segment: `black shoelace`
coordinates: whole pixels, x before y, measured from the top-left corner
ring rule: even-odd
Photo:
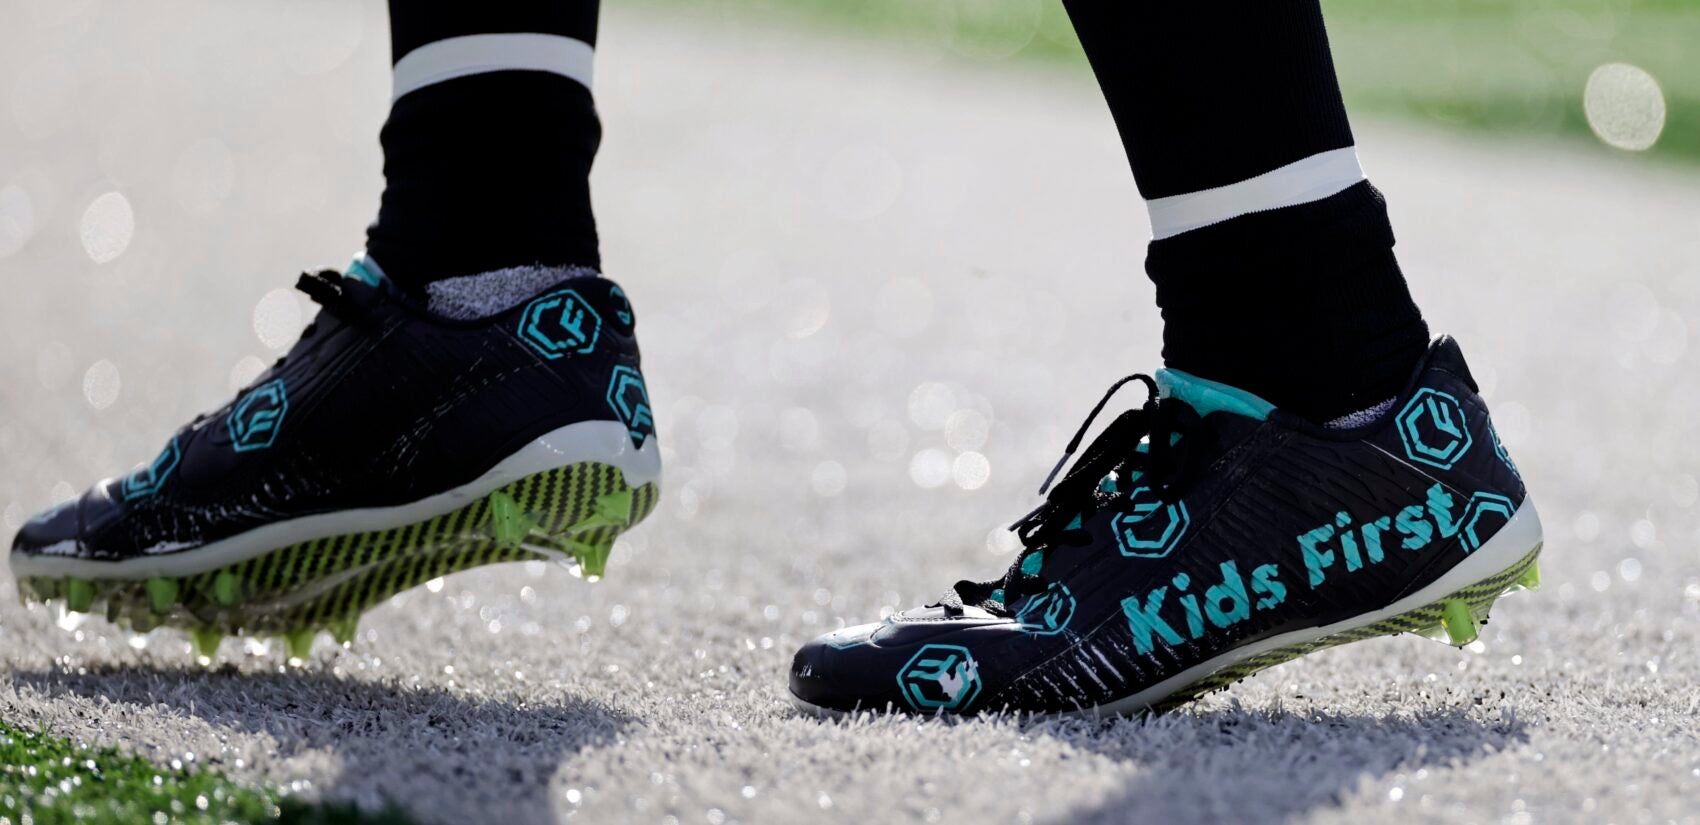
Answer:
[[[364,316],[364,310],[370,306],[369,291],[351,286],[351,282],[339,272],[327,269],[312,273],[301,273],[295,288],[304,293],[334,316],[345,321],[354,321]],[[317,320],[303,330],[302,339],[306,338],[315,327]]]
[[[956,610],[971,603],[1002,614],[1025,595],[1044,591],[1049,583],[1042,575],[1022,570],[1028,557],[1051,548],[1091,544],[1090,536],[1080,525],[1099,509],[1127,492],[1125,482],[1136,472],[1140,473],[1139,485],[1151,488],[1164,503],[1177,502],[1190,482],[1193,469],[1190,452],[1194,440],[1185,435],[1196,430],[1201,420],[1191,406],[1174,398],[1160,398],[1154,379],[1138,373],[1114,383],[1086,418],[1039,490],[1045,501],[1011,526],[1024,547],[1003,577],[987,582],[960,581],[938,604]],[[1149,396],[1141,407],[1120,414],[1085,450],[1060,482],[1056,478],[1078,449],[1092,423],[1120,388],[1136,380],[1145,384]],[[1114,490],[1103,489],[1106,478],[1114,478],[1123,486]]]
[[[350,281],[339,272],[327,269],[312,273],[301,273],[295,287],[321,306],[324,312],[345,323],[360,323],[373,303],[376,291],[358,286],[352,286]],[[310,339],[320,327],[321,316],[317,316],[302,331],[296,346]],[[280,368],[288,359],[287,352],[274,363],[273,370]]]

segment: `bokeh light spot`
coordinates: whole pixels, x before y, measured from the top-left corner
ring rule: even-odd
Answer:
[[[1584,109],[1589,125],[1600,140],[1616,148],[1632,151],[1641,151],[1651,148],[1657,141],[1664,128],[1666,117],[1666,102],[1658,81],[1644,69],[1627,63],[1609,63],[1597,67],[1589,76],[1584,91]]]
[[[135,228],[134,214],[129,200],[121,193],[114,191],[97,196],[83,213],[80,225],[80,237],[84,250],[95,263],[105,264],[120,257],[131,243]]]
[[[255,356],[249,355],[242,358],[233,366],[229,374],[229,390],[234,393],[247,386],[266,369],[266,363],[261,359]]]
[[[951,480],[953,472],[953,461],[945,451],[933,447],[917,452],[911,459],[909,470],[911,481],[923,489],[933,489],[941,486]]]
[[[1003,527],[992,529],[988,534],[986,540],[986,550],[993,555],[1006,556],[1012,554],[1021,549],[1021,543],[1019,537],[1012,531]]]
[[[293,342],[302,330],[303,322],[302,308],[294,290],[280,288],[267,292],[256,305],[253,314],[253,329],[260,342],[270,349],[281,349]]]
[[[830,460],[821,462],[815,466],[811,474],[811,484],[816,494],[825,497],[832,497],[837,495],[845,489],[847,478],[846,468],[839,462]]]
[[[944,429],[949,418],[956,410],[957,404],[955,393],[948,385],[937,382],[924,382],[916,387],[911,393],[908,404],[908,410],[911,421],[917,426],[925,430],[934,431]]]
[[[988,459],[980,452],[968,451],[958,455],[952,465],[952,478],[959,487],[965,490],[978,490],[988,482],[991,468]]]
[[[951,414],[945,424],[945,438],[951,448],[961,451],[970,451],[977,450],[984,446],[990,434],[990,421],[983,413],[973,409],[961,409]]]
[[[119,370],[113,362],[103,359],[95,362],[85,372],[83,380],[83,390],[86,401],[96,410],[104,410],[116,402],[121,389],[121,378]]]

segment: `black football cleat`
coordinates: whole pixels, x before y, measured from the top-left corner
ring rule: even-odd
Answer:
[[[1538,586],[1539,519],[1454,340],[1435,341],[1402,395],[1376,421],[1349,429],[1328,429],[1291,415],[1244,391],[1170,370],[1139,377],[1152,394],[1142,408],[1123,413],[1091,443],[1038,509],[1014,525],[1025,548],[1003,578],[987,582],[960,582],[935,604],[822,636],[796,653],[789,690],[800,708],[827,713],[888,709],[918,713],[1133,714],[1169,709],[1283,661],[1334,645],[1404,632],[1426,633],[1460,645],[1472,642],[1495,599],[1512,588]],[[1087,428],[1085,424],[1063,457],[1073,454]]]
[[[323,308],[289,353],[222,408],[181,428],[153,461],[34,518],[15,536],[9,564],[25,600],[60,600],[71,611],[95,611],[136,630],[175,625],[191,631],[201,655],[210,656],[224,633],[282,636],[292,657],[303,657],[321,629],[346,643],[361,612],[416,584],[486,563],[540,559],[563,561],[588,578],[601,575],[614,538],[646,516],[656,503],[660,462],[629,302],[615,283],[592,275],[564,280],[504,312],[477,320],[454,320],[431,313],[425,302],[358,261],[345,276],[332,271],[302,276],[298,285]]]

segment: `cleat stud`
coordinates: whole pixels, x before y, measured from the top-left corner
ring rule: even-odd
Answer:
[[[312,628],[289,631],[284,635],[288,656],[292,663],[303,663],[309,658],[316,634]]]
[[[1475,641],[1478,635],[1479,625],[1468,604],[1460,600],[1449,600],[1444,603],[1442,623],[1447,638],[1452,645],[1462,647]]]
[[[595,503],[593,513],[573,526],[571,530],[575,532],[602,527],[629,527],[631,523],[632,492],[628,489],[599,496]]]
[[[1517,577],[1516,584],[1521,587],[1531,591],[1538,590],[1541,585],[1541,576],[1538,561],[1534,561]]]
[[[345,647],[350,646],[354,640],[357,632],[358,616],[343,619],[333,623],[328,629],[335,641]]]
[[[221,631],[213,627],[203,626],[191,630],[191,641],[197,656],[203,659],[210,660],[217,655],[218,649],[223,636]]]
[[[597,581],[603,576],[612,548],[612,542],[592,544],[573,540],[566,540],[562,542],[566,551],[578,562],[581,575],[588,581]]]
[[[73,578],[66,578],[64,589],[67,609],[73,612],[87,612],[92,605],[94,597],[94,590],[92,582],[83,579]]]
[[[629,524],[633,496],[631,489],[626,489],[600,496],[597,500],[596,509],[599,514],[623,524]]]
[[[537,526],[511,496],[499,490],[491,493],[488,499],[490,506],[491,533],[496,542],[505,547],[518,547]]]
[[[218,573],[214,580],[212,590],[212,596],[215,602],[222,606],[234,606],[241,598],[241,582],[233,572],[225,571]]]
[[[177,580],[168,578],[149,578],[145,586],[149,601],[151,611],[156,614],[165,614],[176,604],[179,591],[179,586]]]

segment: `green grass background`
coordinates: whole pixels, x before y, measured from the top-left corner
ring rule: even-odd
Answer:
[[[179,760],[167,767],[111,748],[93,748],[0,722],[0,822],[9,824],[58,825],[141,825],[145,823],[282,823],[286,825],[406,825],[410,820],[395,810],[370,814],[348,805],[314,805],[291,800],[265,789],[253,789],[233,782],[199,762]]]
[[[1391,114],[1445,126],[1586,138],[1604,151],[1616,151],[1593,139],[1582,108],[1582,92],[1591,70],[1606,62],[1628,62],[1647,70],[1660,82],[1666,97],[1667,117],[1664,133],[1648,155],[1700,161],[1700,0],[1323,0],[1343,89],[1354,113]],[[659,7],[691,7],[736,19],[767,19],[860,32],[943,47],[969,60],[1027,59],[1076,64],[1085,72],[1085,62],[1059,0],[643,0]]]

